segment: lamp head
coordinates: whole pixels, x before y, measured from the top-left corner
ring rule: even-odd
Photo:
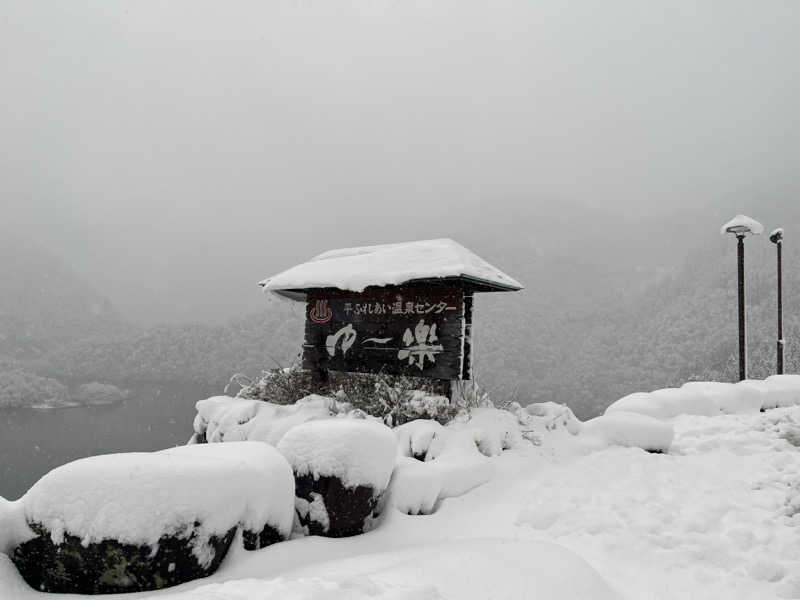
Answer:
[[[777,244],[781,244],[783,237],[783,229],[779,228],[771,232],[769,238],[772,243]]]
[[[724,224],[720,230],[722,234],[731,233],[738,237],[743,237],[749,234],[753,234],[758,235],[762,233],[764,229],[763,225],[754,219],[751,218],[744,215],[736,215],[734,218]]]

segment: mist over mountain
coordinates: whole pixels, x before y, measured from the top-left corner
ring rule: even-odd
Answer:
[[[768,230],[779,225],[785,227],[787,239],[784,256],[787,369],[800,369],[800,353],[793,342],[800,333],[799,254],[792,235],[800,229],[800,208],[790,185],[744,199],[721,198],[691,210],[665,211],[658,215],[622,214],[560,201],[557,211],[544,201],[520,202],[514,213],[490,211],[479,205],[463,207],[470,223],[445,232],[524,283],[526,289],[517,293],[478,294],[476,302],[474,355],[476,380],[500,401],[515,400],[524,403],[549,400],[569,404],[581,417],[596,414],[609,403],[627,393],[679,384],[691,378],[735,380],[736,356],[735,240],[719,235],[719,225],[740,210],[762,220]],[[79,274],[34,243],[3,237],[3,278],[10,283],[2,300],[2,354],[30,373],[71,384],[100,380],[120,384],[191,382],[221,390],[234,372],[255,376],[263,369],[290,365],[300,353],[304,313],[303,305],[261,296],[254,285],[252,293],[263,308],[219,324],[196,322],[147,327],[132,327],[101,293],[83,280]],[[775,335],[775,249],[765,236],[752,236],[745,242],[751,375],[763,378],[773,370]],[[267,240],[262,252],[272,251]]]
[[[123,335],[130,330],[127,323],[104,294],[96,289],[72,268],[61,260],[51,251],[35,243],[29,238],[4,231],[0,235],[0,279],[2,286],[0,297],[0,356],[9,359],[29,359],[39,357],[60,346],[75,340],[103,336]]]

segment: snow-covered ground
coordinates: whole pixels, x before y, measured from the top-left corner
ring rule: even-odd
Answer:
[[[675,436],[669,454],[652,454],[637,448],[599,447],[588,436],[570,434],[561,427],[542,437],[540,446],[525,444],[489,459],[494,473],[488,482],[460,496],[443,499],[433,514],[411,516],[392,509],[374,531],[347,539],[305,537],[247,553],[237,543],[214,576],[160,592],[128,595],[119,598],[160,598],[164,600],[316,599],[467,599],[536,597],[647,600],[800,598],[800,451],[800,407],[785,407],[758,413],[710,416],[685,415],[674,418]],[[25,586],[4,554],[0,556],[0,598],[32,600],[43,596]]]

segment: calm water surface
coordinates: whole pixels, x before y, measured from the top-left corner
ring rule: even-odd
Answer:
[[[191,437],[195,401],[210,396],[209,389],[198,386],[151,387],[136,389],[131,397],[122,403],[113,405],[70,408],[46,411],[27,409],[0,409],[0,496],[15,500],[44,474],[53,468],[75,459],[93,455],[127,451],[151,451],[184,444]]]

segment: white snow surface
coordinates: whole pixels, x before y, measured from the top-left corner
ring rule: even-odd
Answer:
[[[344,539],[305,537],[248,553],[235,544],[217,574],[162,592],[112,596],[115,600],[151,598],[214,600],[277,598],[316,600],[378,598],[465,599],[546,597],[550,599],[613,598],[632,600],[773,600],[800,596],[800,407],[791,406],[760,413],[685,415],[667,419],[676,432],[669,454],[651,454],[635,448],[583,444],[584,433],[573,435],[563,427],[537,429],[538,445],[524,444],[491,458],[476,454],[492,466],[492,478],[467,493],[441,500],[431,514],[409,515],[400,510],[387,509],[377,527],[367,534]],[[0,554],[0,597],[34,600],[42,595],[26,587],[6,557]],[[424,463],[407,458],[400,463],[434,466],[442,455]],[[569,586],[592,585],[588,596]],[[427,434],[417,426],[420,445]]]
[[[237,581],[201,587],[190,593],[167,596],[171,600],[426,600],[516,600],[535,597],[557,600],[621,600],[620,596],[611,590],[603,578],[575,554],[560,546],[546,542],[518,541],[495,539],[476,539],[434,544],[335,561],[299,570],[273,581],[253,580]]]
[[[260,285],[267,291],[279,293],[283,291],[313,288],[335,288],[359,292],[370,286],[398,285],[417,279],[456,277],[462,276],[514,290],[523,289],[520,283],[451,239],[428,240],[332,250],[314,257],[308,261],[262,281]]]
[[[370,486],[378,490],[385,490],[391,476],[396,456],[396,439],[391,429],[380,423],[370,420],[340,418],[311,421],[293,427],[282,438],[277,447],[298,475],[310,474],[315,478],[322,476],[333,476],[339,478],[345,487]]]
[[[156,546],[160,537],[167,534],[179,535],[198,520],[200,525],[193,551],[203,563],[210,560],[208,544],[210,536],[222,534],[238,524],[259,532],[267,523],[288,537],[292,527],[294,498],[294,478],[287,461],[272,447],[258,442],[238,442],[227,444],[209,444],[180,447],[154,453],[128,453],[97,456],[78,460],[56,468],[40,479],[21,499],[26,520],[43,524],[51,531],[54,543],[60,543],[66,533],[80,537],[85,544],[111,539],[130,544]]]
[[[739,214],[721,226],[720,231],[721,234],[726,234],[728,228],[737,227],[746,227],[750,229],[753,234],[759,235],[763,233],[764,227],[761,223],[750,217]]]

